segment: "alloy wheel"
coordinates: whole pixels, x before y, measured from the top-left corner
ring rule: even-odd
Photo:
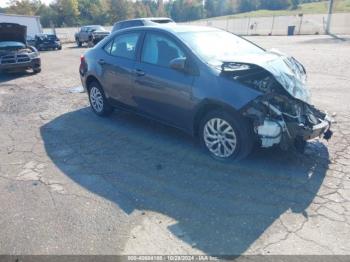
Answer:
[[[235,132],[231,125],[226,121],[220,118],[212,118],[206,122],[203,132],[203,136],[205,144],[208,150],[213,154],[218,157],[223,158],[227,158],[231,156],[235,152],[237,145],[237,137]]]
[[[96,87],[91,87],[90,92],[90,98],[91,104],[93,108],[96,112],[101,113],[103,109],[104,105],[103,102],[104,104],[103,96],[100,90]]]

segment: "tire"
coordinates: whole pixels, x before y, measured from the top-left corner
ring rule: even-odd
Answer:
[[[105,96],[103,89],[99,83],[95,81],[94,81],[89,84],[88,88],[89,98],[90,105],[95,114],[99,116],[106,116],[110,115],[113,111],[113,108],[109,103]]]
[[[233,160],[238,161],[243,159],[249,155],[254,145],[255,141],[253,133],[253,129],[249,121],[236,113],[229,113],[222,110],[208,112],[200,123],[198,132],[201,145],[210,156],[217,160],[224,161]]]
[[[35,67],[37,68],[33,68],[34,75],[35,74],[42,72],[41,71],[41,67]]]
[[[78,47],[81,47],[82,46],[82,42],[80,42],[78,38],[76,38],[76,42]]]

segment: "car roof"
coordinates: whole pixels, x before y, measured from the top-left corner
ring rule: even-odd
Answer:
[[[190,32],[207,32],[218,31],[222,31],[221,29],[213,28],[214,27],[200,26],[185,25],[171,24],[165,24],[161,26],[140,26],[127,28],[116,31],[117,32],[124,32],[138,30],[155,30],[168,32],[174,34]]]
[[[144,17],[146,18],[141,18],[129,19],[116,22],[115,24],[126,22],[133,21],[147,21],[158,20],[158,21],[165,20],[163,21],[167,20],[174,21],[170,18],[166,17]]]
[[[37,36],[57,36],[55,34],[51,33],[41,33],[39,34],[35,35]]]
[[[84,27],[104,27],[101,25],[84,25],[86,26],[81,26]]]

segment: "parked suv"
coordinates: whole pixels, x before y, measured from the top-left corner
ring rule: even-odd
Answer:
[[[151,17],[149,18],[142,18],[127,20],[116,22],[113,27],[112,32],[123,29],[131,27],[142,26],[149,26],[163,24],[173,24],[175,23],[172,19],[164,17]]]
[[[0,71],[19,70],[23,70],[32,69],[34,73],[39,73],[41,70],[41,61],[40,56],[38,52],[35,47],[27,45],[26,36],[27,27],[25,26],[13,23],[0,23]]]
[[[265,148],[277,145],[284,149],[294,147],[303,152],[307,140],[322,136],[328,140],[332,135],[330,129],[331,121],[327,115],[310,104],[309,93],[306,84],[306,70],[296,59],[276,51],[267,51],[248,41],[233,34],[217,29],[206,27],[178,26],[164,26],[162,27],[139,27],[117,31],[90,50],[81,58],[80,73],[82,82],[88,93],[91,107],[96,114],[102,116],[108,115],[116,107],[137,113],[181,129],[197,137],[205,150],[216,159],[241,159],[247,156],[256,142]]]
[[[87,25],[89,26],[84,26],[80,28],[79,32],[75,33],[75,38],[76,42],[79,47],[84,43],[88,43],[90,45],[94,45],[110,34],[110,32],[106,31],[105,28],[99,25]]]
[[[39,34],[35,36],[35,41],[34,39],[35,45],[35,46],[39,51],[44,50],[51,50],[49,49],[56,50],[61,50],[62,48],[62,46],[59,38],[54,34]]]

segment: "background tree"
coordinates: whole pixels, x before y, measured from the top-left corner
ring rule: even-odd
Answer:
[[[23,15],[35,15],[41,4],[40,0],[10,0],[9,3],[9,7],[7,8],[7,12],[9,13],[13,13]]]
[[[49,5],[45,5],[39,0],[9,0],[9,6],[0,10],[0,12],[28,15],[40,15],[42,24],[45,28],[53,24],[55,27],[68,26],[72,26],[94,24],[111,25],[117,21],[138,17],[163,16],[168,16],[179,22],[218,16],[227,15],[261,9],[268,9],[272,10],[285,9],[296,9],[300,3],[320,1],[321,0],[170,0],[166,1],[162,0],[55,0]]]

